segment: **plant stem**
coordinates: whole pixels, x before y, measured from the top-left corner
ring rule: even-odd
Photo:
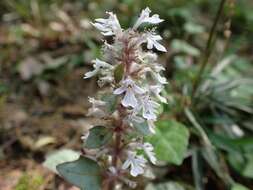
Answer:
[[[117,170],[118,165],[118,161],[121,149],[122,130],[123,125],[123,121],[121,119],[120,124],[120,125],[116,127],[115,132],[115,140],[113,154],[112,162],[112,166],[116,168]],[[115,185],[115,181],[117,180],[114,179],[112,180],[108,183],[108,187],[105,189],[109,190],[113,190]]]
[[[201,83],[202,77],[203,74],[208,62],[213,49],[215,32],[218,24],[219,19],[220,20],[224,6],[226,2],[226,0],[221,0],[218,11],[217,12],[215,19],[210,32],[209,36],[204,52],[199,71],[198,72],[195,79],[194,79],[193,83],[192,98],[195,96],[197,89],[200,83]]]

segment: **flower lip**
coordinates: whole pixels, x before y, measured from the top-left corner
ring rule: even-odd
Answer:
[[[154,14],[154,15],[150,17],[151,10],[148,7],[143,10],[142,11],[133,28],[133,29],[137,29],[141,24],[146,23],[153,24],[157,24],[164,21],[163,19],[160,19],[158,14]]]
[[[136,97],[136,95],[144,94],[145,92],[145,90],[135,84],[135,82],[129,77],[128,77],[121,82],[122,86],[114,90],[113,94],[119,95],[125,93],[124,97],[121,102],[124,107],[130,107],[134,108],[138,105],[138,101]]]
[[[122,32],[122,30],[116,15],[111,12],[107,12],[108,16],[109,15],[108,19],[101,18],[95,19],[95,23],[90,23],[99,30],[101,31],[102,35],[107,36],[117,35],[117,34]]]

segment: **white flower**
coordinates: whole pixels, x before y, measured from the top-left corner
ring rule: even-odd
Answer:
[[[157,160],[155,156],[155,153],[152,151],[154,150],[153,146],[149,143],[144,143],[142,149],[143,147],[143,149],[145,153],[148,157],[151,162],[151,163],[155,164]]]
[[[115,35],[122,32],[122,30],[116,15],[111,12],[107,12],[108,15],[109,13],[109,17],[108,19],[98,18],[100,19],[95,19],[96,22],[91,24],[94,26],[99,30],[100,30],[102,34],[106,36],[110,36]]]
[[[143,112],[142,116],[148,120],[156,120],[157,118],[157,109],[160,105],[156,102],[152,100],[149,96],[144,96],[146,97],[142,97],[141,100]]]
[[[164,67],[160,66],[162,65],[153,64],[149,64],[149,67],[145,67],[142,71],[142,73],[150,72],[152,76],[154,79],[155,80],[161,84],[166,84],[168,83],[166,78],[161,76],[160,73],[161,70],[165,70]]]
[[[128,169],[126,168],[130,167],[130,174],[135,177],[139,175],[144,173],[144,169],[142,168],[144,168],[147,161],[146,161],[142,155],[136,155],[136,152],[128,151],[127,155],[128,155],[127,159],[122,166],[122,169]]]
[[[160,94],[163,89],[163,86],[159,85],[152,85],[154,86],[150,86],[150,90],[159,100],[160,101],[164,103],[168,103],[167,102],[166,98],[162,97]]]
[[[92,61],[94,69],[95,70],[85,73],[84,79],[90,78],[96,75],[101,72],[105,69],[113,69],[113,66],[108,63],[105,62],[98,59],[96,59]]]
[[[160,20],[159,15],[155,14],[154,15],[150,17],[151,10],[148,7],[143,10],[142,11],[140,15],[133,28],[136,29],[142,24],[144,23],[157,24],[163,21],[163,19],[161,19]]]
[[[142,149],[147,156],[151,162],[151,163],[155,164],[157,160],[155,156],[155,153],[152,151],[154,150],[153,146],[149,143],[145,142],[144,144],[137,142],[133,142],[129,144],[129,148],[133,149],[131,150],[136,149],[134,150],[138,149]]]
[[[141,94],[145,93],[145,90],[136,85],[134,81],[130,78],[130,77],[122,81],[122,85],[121,87],[114,90],[114,94],[120,95],[119,94],[125,93],[123,100],[121,101],[122,105],[126,107],[130,106],[134,108],[138,105],[138,100],[137,102],[136,94]]]
[[[167,52],[166,48],[157,41],[163,40],[161,39],[163,38],[159,35],[157,35],[151,32],[147,32],[149,33],[144,34],[145,41],[147,42],[147,48],[149,49],[153,49],[154,46],[157,50],[164,52]]]
[[[91,97],[88,97],[88,101],[92,104],[92,107],[88,109],[87,117],[88,116],[95,116],[101,118],[105,116],[106,114],[101,108],[106,105],[106,102],[99,100],[97,100]]]

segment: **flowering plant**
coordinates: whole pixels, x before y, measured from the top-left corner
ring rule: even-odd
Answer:
[[[101,31],[102,35],[113,37],[113,42],[109,43],[105,41],[103,47],[103,60],[97,59],[92,61],[94,69],[84,75],[85,80],[94,76],[98,76],[98,86],[106,88],[95,98],[89,97],[88,101],[92,104],[88,111],[88,115],[100,119],[103,125],[94,126],[89,132],[82,137],[85,145],[83,155],[78,160],[61,164],[57,166],[58,172],[67,180],[81,188],[88,189],[107,189],[111,190],[118,186],[127,185],[134,188],[137,184],[132,178],[144,174],[148,160],[155,165],[156,157],[152,145],[144,140],[146,135],[150,135],[155,132],[155,124],[154,123],[157,119],[160,103],[166,103],[166,99],[161,94],[163,89],[163,85],[167,83],[166,79],[161,74],[165,67],[157,63],[157,55],[150,50],[155,49],[162,52],[166,52],[166,48],[158,42],[162,39],[160,35],[156,34],[154,29],[141,32],[139,30],[140,26],[144,24],[149,24],[154,25],[163,21],[157,14],[151,15],[150,9],[146,8],[141,13],[133,27],[126,30],[122,29],[116,15],[111,12],[107,12],[108,19],[98,18],[92,25]]]

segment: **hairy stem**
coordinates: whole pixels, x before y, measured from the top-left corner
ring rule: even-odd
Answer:
[[[112,165],[118,172],[118,164],[119,156],[121,152],[121,144],[122,134],[123,122],[122,120],[118,123],[120,123],[115,129],[114,136],[115,134],[115,140],[113,150],[112,161]],[[110,180],[110,181],[105,189],[108,190],[113,190],[115,186],[116,179],[114,179]]]
[[[221,0],[218,11],[217,12],[215,19],[210,32],[208,40],[206,46],[200,66],[200,68],[196,76],[196,77],[193,82],[192,99],[195,95],[197,90],[200,83],[201,83],[202,77],[203,74],[208,62],[213,49],[214,41],[215,34],[218,23],[219,19],[220,20],[224,6],[226,2],[226,0]]]

